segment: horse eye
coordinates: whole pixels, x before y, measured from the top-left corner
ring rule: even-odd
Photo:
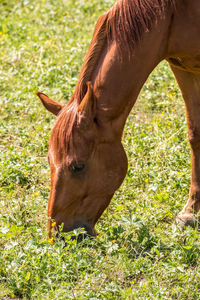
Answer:
[[[75,164],[71,164],[69,168],[71,172],[71,173],[76,174],[77,174],[84,170],[85,166],[85,164],[83,163],[73,163]]]

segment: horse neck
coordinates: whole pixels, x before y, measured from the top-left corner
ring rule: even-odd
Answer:
[[[149,75],[159,62],[164,59],[167,53],[168,43],[168,39],[170,31],[171,17],[172,13],[169,16],[157,23],[151,31],[144,34],[140,42],[135,47],[130,56],[126,47],[122,47],[120,54],[115,42],[105,47],[96,70],[93,75],[92,81],[94,86],[94,91],[97,101],[97,119],[101,125],[110,136],[121,138],[124,126],[129,113],[133,106],[143,85]]]

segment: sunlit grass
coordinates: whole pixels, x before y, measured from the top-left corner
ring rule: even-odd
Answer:
[[[177,214],[185,203],[188,197],[190,178],[190,156],[183,100],[173,76],[166,63],[161,63],[148,80],[142,91],[138,100],[129,117],[125,128],[123,142],[129,161],[129,167],[125,181],[114,197],[110,205],[98,223],[97,228],[99,235],[94,240],[87,239],[79,243],[69,238],[80,233],[81,229],[65,235],[66,244],[57,239],[53,244],[47,237],[46,226],[46,217],[50,180],[49,168],[46,158],[50,131],[53,125],[54,119],[41,105],[34,92],[38,90],[46,93],[59,102],[64,103],[68,100],[73,92],[84,57],[91,38],[95,22],[100,14],[112,5],[113,1],[86,0],[68,1],[38,0],[8,1],[0,0],[0,170],[0,298],[49,299],[200,299],[200,243],[198,231],[189,228],[183,232],[171,228]]]

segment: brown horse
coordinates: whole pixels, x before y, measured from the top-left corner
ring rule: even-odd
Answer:
[[[192,173],[189,200],[178,218],[182,225],[194,224],[194,217],[200,208],[200,0],[118,0],[110,10],[101,16],[96,26],[90,47],[80,74],[79,80],[71,100],[63,107],[50,99],[42,93],[37,93],[44,105],[49,111],[58,116],[50,138],[48,157],[51,169],[51,188],[48,209],[48,229],[51,233],[52,219],[58,225],[64,223],[63,231],[69,231],[79,227],[84,227],[90,235],[95,235],[95,224],[109,203],[115,191],[121,184],[126,174],[127,168],[127,159],[121,141],[123,129],[128,115],[134,104],[141,89],[152,70],[164,59],[168,61],[174,73],[182,92],[186,107],[192,162]]]

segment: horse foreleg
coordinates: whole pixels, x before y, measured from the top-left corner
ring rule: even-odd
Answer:
[[[189,195],[189,199],[187,203],[177,218],[178,223],[182,226],[190,225],[194,227],[197,221],[195,216],[200,209],[200,74],[197,74],[190,72],[183,71],[171,66],[181,90],[185,102],[187,118],[188,129],[188,133],[191,150],[191,164],[192,168],[191,177],[191,183]]]

